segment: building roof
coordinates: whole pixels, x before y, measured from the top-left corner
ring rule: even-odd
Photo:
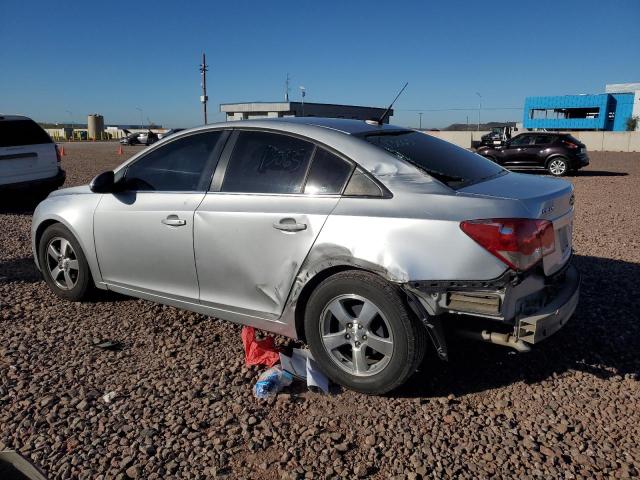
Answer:
[[[254,102],[247,102],[225,103],[220,104],[220,112],[254,112],[279,111],[286,112],[292,110],[294,106],[301,106],[303,102],[292,101],[282,102],[269,102],[258,101]],[[380,107],[338,104],[308,102],[304,102],[305,107],[335,107],[355,109],[372,109],[385,111],[386,107]]]

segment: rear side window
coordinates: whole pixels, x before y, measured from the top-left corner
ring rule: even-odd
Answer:
[[[499,174],[504,171],[500,166],[478,155],[449,143],[419,132],[411,131],[400,131],[365,136],[368,142],[385,150],[422,170],[452,188],[459,188]]]
[[[312,143],[289,136],[265,132],[240,131],[235,146],[227,167],[221,189],[224,192],[253,193],[278,193],[282,194],[301,193],[313,151],[315,147]]]
[[[220,138],[222,132],[218,131],[191,135],[166,144],[158,148],[136,161],[127,168],[124,178],[126,188],[139,191],[205,191],[209,185],[211,177],[217,158],[214,158],[216,145]]]
[[[543,145],[551,143],[554,139],[554,136],[545,135],[543,136],[536,136],[534,142],[535,145]]]
[[[306,194],[340,194],[349,177],[353,168],[349,163],[327,151],[322,148],[317,148],[313,160],[306,182],[304,192]]]
[[[44,144],[53,143],[49,135],[36,123],[32,120],[27,119],[23,120],[0,120],[0,147],[22,146],[27,145]]]

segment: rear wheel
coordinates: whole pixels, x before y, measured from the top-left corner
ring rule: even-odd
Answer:
[[[378,276],[365,272],[342,272],[328,278],[318,286],[309,299],[305,315],[305,333],[311,351],[322,368],[332,380],[348,388],[365,393],[378,394],[386,393],[404,383],[422,361],[426,347],[426,330],[409,312],[399,290]]]
[[[566,175],[569,171],[569,164],[566,158],[562,157],[555,157],[548,161],[547,168],[550,174],[554,176],[562,176]]]
[[[90,292],[93,286],[88,263],[78,242],[71,232],[64,226],[58,223],[50,226],[45,230],[40,240],[38,251],[39,261],[43,276],[50,289],[58,296],[67,300],[76,301],[84,299]]]

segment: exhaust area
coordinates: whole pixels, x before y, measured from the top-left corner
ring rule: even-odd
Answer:
[[[521,340],[516,338],[513,334],[506,333],[492,332],[485,330],[479,331],[463,330],[459,330],[455,332],[463,337],[512,348],[521,353],[525,353],[530,351],[531,347]]]

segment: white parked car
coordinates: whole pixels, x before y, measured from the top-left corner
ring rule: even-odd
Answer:
[[[50,137],[38,124],[28,117],[0,114],[0,192],[23,190],[33,194],[47,194],[56,189],[64,183],[66,173],[60,167],[60,157],[55,144]]]

